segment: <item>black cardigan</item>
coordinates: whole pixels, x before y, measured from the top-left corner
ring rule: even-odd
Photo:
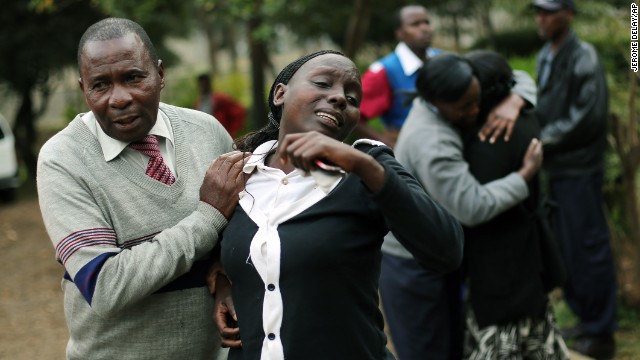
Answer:
[[[286,359],[388,359],[393,357],[386,348],[383,319],[378,306],[378,284],[383,237],[391,228],[422,263],[429,264],[432,269],[444,271],[457,267],[462,256],[462,229],[456,220],[428,197],[417,181],[400,166],[386,147],[377,147],[369,151],[385,168],[385,185],[379,193],[373,195],[356,175],[349,174],[324,198],[301,213],[279,225],[278,230],[281,241],[281,259],[280,288],[283,300],[283,320],[280,333]],[[263,340],[262,311],[265,286],[248,257],[250,243],[258,228],[239,205],[222,236],[222,261],[233,284],[233,294],[243,345],[242,349],[231,349],[228,359],[259,359]]]
[[[541,317],[544,313],[547,299],[543,274],[546,268],[541,235],[535,213],[540,205],[541,198],[539,181],[537,176],[528,183],[530,194],[528,198],[487,222],[474,227],[465,227],[464,270],[468,281],[470,301],[479,326],[498,325],[516,321],[524,317]],[[536,119],[531,111],[525,111],[517,121],[511,138],[507,143],[500,139],[494,145],[477,140],[477,131],[473,130],[465,138],[465,158],[469,164],[471,172],[480,183],[486,183],[505,176],[521,167],[523,157],[532,138],[539,136],[539,127]]]

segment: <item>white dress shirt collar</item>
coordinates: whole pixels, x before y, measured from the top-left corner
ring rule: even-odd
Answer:
[[[90,130],[97,138],[102,149],[105,161],[110,161],[116,158],[126,148],[129,143],[118,140],[111,137],[106,134],[99,125],[93,112],[87,112],[80,117],[83,120]],[[163,137],[173,144],[174,142],[172,129],[169,118],[158,109],[158,113],[156,122],[149,132],[149,134],[155,135]]]
[[[423,61],[403,42],[399,42],[394,51],[398,57],[405,75],[409,76],[413,74],[423,65]]]

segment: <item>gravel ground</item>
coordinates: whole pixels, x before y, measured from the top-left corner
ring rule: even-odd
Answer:
[[[33,198],[10,204],[0,204],[0,276],[1,280],[0,295],[0,360],[64,359],[65,350],[68,334],[63,313],[62,294],[60,283],[63,272],[62,266],[56,262],[54,251],[43,225],[37,199]],[[585,359],[573,354],[572,360]]]
[[[56,262],[53,248],[44,229],[36,198],[11,204],[0,204],[0,277],[2,278],[0,292],[0,359],[63,359],[68,334],[62,310],[62,294],[60,284],[63,272],[63,267]]]

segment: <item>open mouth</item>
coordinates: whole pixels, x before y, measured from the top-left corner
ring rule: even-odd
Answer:
[[[127,128],[134,126],[139,118],[138,116],[127,116],[129,117],[116,118],[113,122],[114,125],[120,128],[126,129]]]
[[[114,123],[126,125],[127,124],[129,124],[135,121],[138,117],[137,115],[130,115],[128,116],[124,116],[115,118],[113,121]]]
[[[316,115],[320,117],[328,120],[333,123],[337,128],[338,126],[339,128],[340,124],[337,118],[330,114],[324,112],[318,111],[320,112],[316,112]]]

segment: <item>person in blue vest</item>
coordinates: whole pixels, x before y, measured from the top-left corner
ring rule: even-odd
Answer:
[[[427,59],[443,52],[443,50],[431,47],[434,33],[430,15],[423,5],[412,4],[401,7],[394,13],[394,32],[398,43],[394,51],[371,64],[362,77],[363,96],[361,106],[361,120],[356,126],[355,131],[358,136],[381,141],[393,148],[400,130],[411,108],[411,101],[415,93],[415,83],[418,71]],[[492,110],[485,125],[480,130],[479,135],[482,140],[488,139],[493,143],[503,132],[507,141],[520,111],[526,104],[522,96],[517,95],[517,90]],[[369,125],[369,121],[379,117],[385,129],[381,132]],[[519,85],[530,82],[517,75],[516,81]]]
[[[356,127],[356,131],[365,137],[381,141],[392,147],[395,143],[400,129],[410,109],[410,102],[414,91],[417,71],[424,63],[425,59],[440,53],[441,49],[431,48],[433,33],[430,17],[425,7],[418,5],[408,5],[397,10],[394,16],[394,23],[395,37],[399,41],[394,51],[381,59],[373,63],[363,75],[362,81],[363,89],[363,97],[361,105],[361,115],[362,121]],[[367,120],[380,117],[384,126],[384,133],[379,132],[368,124]]]

